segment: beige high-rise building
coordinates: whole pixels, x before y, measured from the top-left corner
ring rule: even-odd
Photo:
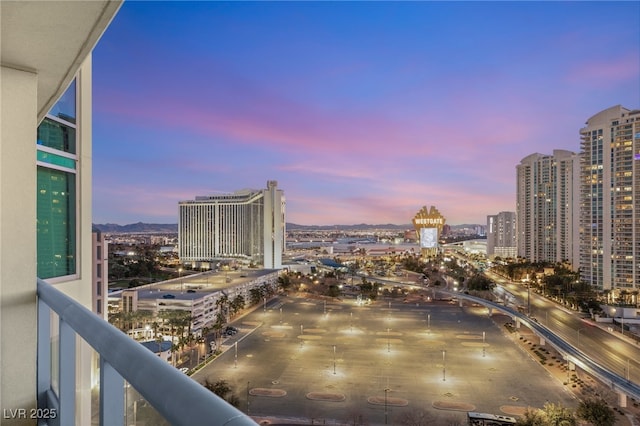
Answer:
[[[197,264],[207,263],[217,259],[239,258],[254,262],[268,269],[282,269],[282,258],[285,248],[285,193],[277,187],[277,181],[267,181],[267,188],[260,190],[241,190],[233,193],[207,196],[198,196],[193,200],[179,202],[179,211],[178,232],[179,242],[178,249],[181,262]]]
[[[574,237],[577,232],[577,224],[574,218],[578,210],[577,191],[577,173],[578,157],[575,153],[564,150],[554,150],[553,155],[535,153],[525,157],[517,167],[517,255],[533,262],[570,262],[577,269],[577,242]]]
[[[496,215],[487,216],[487,256],[492,257],[511,258],[515,258],[517,254],[516,216],[515,212],[501,212]]]
[[[579,261],[581,280],[600,290],[619,289],[638,289],[640,285],[640,110],[630,110],[618,105],[602,111],[588,119],[585,127],[580,130],[581,143],[580,180],[580,242]]]

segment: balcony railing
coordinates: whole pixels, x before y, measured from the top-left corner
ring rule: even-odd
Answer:
[[[37,395],[39,408],[55,413],[45,424],[56,426],[75,425],[76,397],[76,335],[80,337],[98,352],[100,361],[99,409],[100,425],[125,425],[125,380],[172,425],[257,425],[252,419],[158,357],[150,351],[74,300],[43,281],[37,280],[38,313]],[[58,315],[59,335],[58,353],[53,359],[57,360],[57,392],[52,388],[52,354],[51,335],[51,310]]]

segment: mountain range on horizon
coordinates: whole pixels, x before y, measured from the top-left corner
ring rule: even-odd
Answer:
[[[139,222],[131,224],[123,225],[110,223],[104,224],[93,224],[93,227],[103,233],[178,233],[178,224],[152,224]],[[404,224],[400,225],[394,224],[369,224],[339,225],[302,225],[291,223],[286,223],[287,230],[314,231],[324,230],[347,231],[383,229],[392,230],[404,230],[413,229],[413,224]],[[451,225],[451,228],[456,229],[483,226],[478,224],[462,224],[458,225]]]

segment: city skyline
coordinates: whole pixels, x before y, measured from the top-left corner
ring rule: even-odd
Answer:
[[[537,152],[549,155],[555,148],[579,152],[579,132],[588,118],[616,104],[635,110],[640,105],[640,25],[637,20],[640,6],[632,2],[494,2],[125,2],[93,52],[94,118],[93,141],[94,223],[176,223],[179,202],[203,195],[261,188],[267,180],[277,180],[287,199],[287,222],[307,225],[408,223],[422,206],[436,205],[449,224],[486,223],[486,216],[516,209],[516,166],[525,156]]]

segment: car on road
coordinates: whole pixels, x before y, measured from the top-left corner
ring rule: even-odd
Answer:
[[[181,370],[180,371],[185,374],[187,374],[189,370],[187,367],[183,367],[179,369]]]

